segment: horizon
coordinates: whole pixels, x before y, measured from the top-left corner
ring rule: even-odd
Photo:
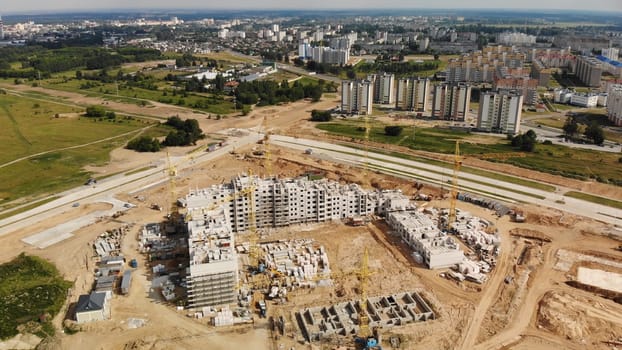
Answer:
[[[221,14],[228,14],[241,13],[245,14],[274,12],[275,11],[287,13],[327,13],[351,12],[353,15],[358,13],[367,15],[371,12],[378,12],[385,13],[395,11],[422,11],[422,14],[428,14],[432,12],[437,12],[434,14],[451,14],[455,15],[458,12],[471,13],[475,12],[486,13],[504,12],[533,13],[551,15],[555,15],[583,13],[587,15],[622,15],[622,9],[609,10],[581,9],[525,8],[405,8],[321,8],[302,10],[303,9],[281,8],[228,9],[220,8],[177,8],[154,7],[150,8],[101,8],[69,9],[25,10],[0,12],[0,18],[8,17],[23,16],[66,15],[89,14],[131,14],[133,15],[141,13],[150,14],[159,14],[163,15],[167,13],[184,15],[191,13],[198,14],[211,12]],[[403,16],[412,16],[416,14],[408,13]]]
[[[68,14],[79,13],[112,13],[132,11],[141,12],[147,11],[152,12],[161,11],[166,12],[185,11],[206,12],[210,11],[222,13],[282,11],[287,12],[331,12],[348,11],[352,12],[389,11],[405,10],[410,11],[430,11],[449,12],[464,11],[468,12],[477,11],[509,11],[532,12],[562,12],[617,13],[622,14],[622,4],[617,0],[602,0],[597,8],[583,1],[571,0],[554,0],[544,3],[534,0],[524,0],[518,5],[514,2],[506,4],[498,4],[492,5],[484,0],[473,0],[467,4],[458,0],[438,0],[431,6],[413,1],[399,0],[388,0],[385,6],[379,8],[377,3],[370,0],[360,0],[354,3],[355,0],[339,0],[331,2],[325,0],[321,0],[312,8],[304,8],[304,4],[293,1],[283,4],[276,0],[265,0],[261,7],[249,0],[241,0],[234,5],[228,7],[195,3],[199,0],[184,0],[175,7],[170,7],[170,3],[160,0],[139,0],[126,4],[119,0],[104,0],[94,4],[86,4],[78,0],[59,0],[53,3],[40,4],[38,0],[21,0],[6,5],[0,14],[9,16],[20,15]]]

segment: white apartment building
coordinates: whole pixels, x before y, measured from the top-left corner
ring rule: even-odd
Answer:
[[[434,221],[424,214],[417,211],[395,211],[387,214],[387,222],[395,233],[399,234],[403,241],[408,244],[412,249],[422,257],[424,262],[428,268],[432,269],[445,268],[450,267],[462,262],[465,259],[464,255],[453,238],[440,231]]]
[[[342,113],[351,114],[358,114],[369,115],[372,113],[373,101],[373,83],[367,80],[358,80],[354,81],[342,81],[342,94],[341,109]]]
[[[471,86],[464,83],[459,83],[457,84],[441,84],[434,87],[433,103],[432,110],[432,116],[442,119],[460,121],[464,121],[468,113],[471,93]]]
[[[516,32],[505,32],[497,34],[497,43],[507,45],[521,45],[536,44],[536,36],[530,35],[524,33]]]
[[[349,50],[333,49],[326,47],[311,47],[310,49],[311,55],[308,54],[309,50],[307,47],[307,57],[310,56],[313,61],[320,63],[324,63],[340,65],[345,65],[349,60]]]
[[[610,60],[614,61],[618,61],[619,55],[619,49],[617,48],[604,48],[606,49],[602,49],[602,56],[603,56]]]
[[[622,84],[609,84],[608,88],[607,111],[609,120],[613,122],[617,126],[622,126]]]
[[[371,75],[367,78],[373,83],[373,102],[379,104],[393,104],[395,100],[394,97],[395,82],[395,78],[394,74],[386,73],[377,74]]]
[[[490,92],[482,93],[480,97],[480,102],[477,121],[477,129],[483,131],[516,135],[520,130],[520,126],[522,110],[523,97],[519,92],[511,90],[502,90],[498,92]]]
[[[417,78],[412,77],[408,78],[404,78],[398,79],[397,86],[396,110],[397,109],[419,112],[425,112],[429,109],[428,103],[430,87],[430,80],[426,78]]]

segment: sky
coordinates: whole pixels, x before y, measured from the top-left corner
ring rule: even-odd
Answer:
[[[165,0],[101,0],[97,1],[89,0],[0,0],[0,13],[63,11],[75,12],[101,9],[110,10],[131,8],[132,9],[214,9],[227,10],[296,9],[300,10],[307,9],[311,10],[332,9],[371,9],[412,8],[457,9],[472,8],[483,9],[487,8],[502,9],[548,9],[585,10],[609,12],[622,12],[622,0],[599,0],[594,2],[587,0],[483,0],[331,0],[316,0],[312,1],[290,0],[239,0],[231,2],[219,0],[179,0],[175,1]]]

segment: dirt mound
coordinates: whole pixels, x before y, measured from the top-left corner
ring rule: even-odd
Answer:
[[[610,306],[596,300],[560,292],[548,292],[540,302],[537,318],[538,326],[558,335],[563,336],[572,341],[582,344],[591,344],[595,348],[602,347],[601,340],[621,335],[622,325],[622,314],[618,308],[614,309]]]

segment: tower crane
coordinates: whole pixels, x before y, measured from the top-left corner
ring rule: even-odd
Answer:
[[[173,164],[171,160],[168,150],[166,154],[167,156],[167,175],[169,178],[169,196],[170,194],[169,203],[169,209],[168,216],[173,223],[177,221],[178,217],[178,208],[176,204],[175,191],[176,193],[176,184],[177,168]]]
[[[267,176],[273,176],[272,169],[272,163],[270,145],[270,133],[268,129],[268,119],[267,115],[265,115],[262,124],[262,128],[264,132],[263,145],[264,143],[264,152],[265,156],[264,161],[264,166]]]
[[[364,117],[365,129],[365,135],[364,156],[365,160],[364,169],[364,176],[366,177],[369,170],[369,137],[370,131],[369,118],[366,114]]]
[[[185,164],[188,161],[194,160],[195,156],[198,152],[204,151],[209,145],[205,144],[188,153],[182,161],[177,163],[177,165],[174,165],[171,159],[170,154],[167,150],[166,154],[167,160],[167,165],[166,174],[169,179],[169,211],[168,216],[171,222],[176,224],[179,220],[179,212],[177,204],[176,191],[176,178],[178,174],[177,166],[181,165]]]
[[[365,248],[361,261],[359,270],[357,273],[360,282],[359,286],[361,297],[360,303],[359,324],[359,330],[357,339],[357,343],[362,344],[364,349],[375,349],[378,345],[377,338],[373,335],[369,326],[369,316],[367,306],[368,299],[367,298],[367,290],[369,279],[373,274],[373,272],[369,270],[369,256],[368,249]]]
[[[454,163],[452,183],[451,194],[450,208],[447,223],[447,230],[455,222],[456,216],[456,204],[458,192],[458,177],[462,161],[461,159],[459,146],[459,142],[457,139],[456,141],[454,159]]]

